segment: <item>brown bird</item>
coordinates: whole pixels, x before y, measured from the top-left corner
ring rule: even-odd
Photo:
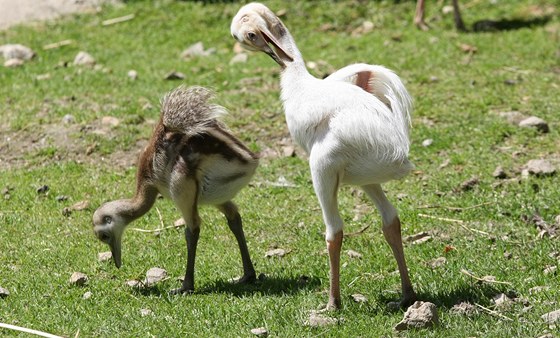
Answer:
[[[237,207],[231,200],[251,179],[258,165],[258,157],[239,141],[218,118],[227,112],[223,107],[209,102],[213,96],[212,92],[202,87],[179,87],[166,95],[162,102],[161,118],[154,131],[149,144],[140,156],[138,164],[136,195],[131,199],[124,199],[108,202],[96,210],[93,216],[93,230],[98,239],[109,245],[117,268],[121,266],[121,241],[125,227],[131,222],[148,212],[155,202],[158,193],[172,200],[181,212],[186,224],[185,231],[187,246],[187,265],[182,287],[172,291],[172,293],[192,292],[194,288],[194,267],[201,222],[198,211],[199,204],[207,204],[215,206],[223,213],[238,243],[241,254],[244,273],[239,282],[249,282],[255,280],[256,276],[247,246],[242,226],[242,221]]]

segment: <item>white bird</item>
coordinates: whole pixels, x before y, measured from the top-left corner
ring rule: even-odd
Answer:
[[[257,277],[251,261],[237,207],[231,200],[250,180],[258,165],[258,157],[232,135],[218,118],[226,112],[224,108],[209,102],[213,94],[203,87],[179,87],[165,96],[162,102],[161,118],[154,131],[149,144],[140,156],[138,165],[136,194],[133,198],[108,202],[95,211],[93,218],[93,229],[96,237],[110,246],[114,261],[117,268],[121,266],[121,242],[123,231],[129,223],[145,214],[153,206],[158,193],[172,200],[180,211],[186,224],[185,231],[187,246],[187,265],[182,287],[171,293],[190,292],[194,291],[194,272],[195,258],[201,223],[198,211],[198,204],[214,205],[224,214],[240,248],[244,273],[239,282],[251,282]]]
[[[271,10],[259,3],[251,3],[241,8],[232,21],[231,34],[246,49],[268,53],[282,68],[281,79],[281,97],[289,130],[293,138],[308,154],[313,185],[321,206],[326,230],[326,239],[330,265],[330,291],[327,309],[341,308],[340,287],[339,283],[340,255],[343,237],[343,222],[338,211],[337,194],[341,184],[359,185],[367,193],[381,213],[384,235],[396,258],[401,279],[403,296],[400,306],[411,304],[416,298],[408,273],[403,251],[400,221],[396,210],[386,197],[380,184],[395,179],[401,178],[411,171],[414,166],[408,161],[411,99],[399,77],[389,70],[381,66],[357,64],[343,68],[323,80],[317,79],[308,73],[303,58],[287,28]]]

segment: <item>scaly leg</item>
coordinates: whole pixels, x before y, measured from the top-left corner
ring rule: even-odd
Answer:
[[[233,202],[229,201],[217,207],[225,215],[230,229],[234,235],[239,245],[243,267],[244,275],[237,281],[240,283],[249,283],[256,280],[256,275],[249,253],[242,225],[242,220],[236,205]]]
[[[337,172],[333,170],[334,165],[324,163],[312,153],[310,159],[310,165],[315,192],[318,198],[322,209],[323,217],[326,227],[326,237],[327,249],[329,254],[330,272],[329,278],[330,282],[329,301],[327,305],[327,310],[337,309],[341,309],[340,282],[340,257],[343,235],[343,222],[338,212],[337,194],[341,177]]]
[[[414,23],[417,27],[418,28],[425,31],[429,30],[429,26],[426,23],[424,19],[424,9],[425,7],[424,0],[418,0],[414,19]]]
[[[380,185],[374,184],[361,187],[371,197],[381,214],[383,223],[383,233],[386,240],[390,246],[397,262],[398,268],[400,274],[403,298],[400,303],[400,307],[405,307],[413,303],[417,299],[411,282],[409,276],[404,254],[401,235],[401,225],[396,210],[386,197]]]
[[[458,2],[458,0],[454,0],[452,1],[454,12],[454,18],[456,29],[463,32],[466,32],[467,30],[461,16],[459,7]]]

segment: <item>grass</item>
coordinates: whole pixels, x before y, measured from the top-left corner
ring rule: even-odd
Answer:
[[[344,320],[338,325],[313,329],[302,324],[310,311],[327,301],[328,267],[324,251],[323,226],[304,155],[264,159],[252,184],[237,196],[255,268],[268,277],[255,285],[239,286],[228,281],[242,272],[235,242],[220,214],[210,208],[202,210],[203,225],[196,267],[196,294],[183,297],[169,297],[166,292],[180,284],[175,278],[183,276],[186,254],[182,230],[163,231],[159,236],[127,230],[123,243],[123,267],[118,270],[109,262],[97,262],[97,253],[108,249],[91,234],[91,214],[102,202],[132,195],[134,191],[134,157],[150,135],[162,94],[180,84],[210,86],[218,92],[218,101],[231,111],[225,122],[254,150],[277,149],[288,135],[279,98],[278,66],[265,55],[251,54],[247,63],[231,64],[233,39],[229,35],[229,22],[241,4],[225,2],[133,1],[92,14],[77,15],[53,22],[17,27],[0,32],[0,43],[21,43],[37,51],[37,57],[20,68],[3,68],[0,74],[0,188],[9,187],[9,198],[0,201],[0,285],[12,293],[0,301],[0,321],[66,336],[172,336],[251,336],[250,329],[265,326],[273,337],[305,336],[534,337],[553,331],[539,316],[558,308],[560,284],[557,273],[545,274],[545,267],[558,264],[559,238],[538,237],[538,228],[522,219],[537,213],[551,226],[560,212],[559,176],[526,178],[497,184],[491,173],[500,164],[511,177],[521,177],[520,170],[530,158],[560,159],[559,32],[558,1],[518,0],[505,2],[473,1],[462,11],[467,24],[483,19],[523,19],[550,16],[550,21],[528,27],[487,33],[455,33],[450,16],[444,16],[432,2],[427,9],[433,30],[421,33],[411,23],[415,2],[266,2],[273,10],[286,9],[284,20],[308,61],[324,61],[314,73],[319,76],[353,62],[381,64],[398,71],[415,99],[411,155],[418,171],[404,179],[384,185],[400,212],[405,236],[428,230],[433,238],[424,244],[404,244],[413,282],[421,298],[438,305],[441,324],[433,329],[396,334],[392,328],[402,317],[402,312],[389,311],[385,304],[399,297],[399,280],[395,263],[379,229],[380,218],[366,198],[357,190],[347,186],[340,192],[340,209],[349,233],[371,225],[362,235],[345,239],[343,250],[356,250],[364,256],[356,260],[343,253],[342,286],[344,309],[331,315]],[[449,310],[462,300],[494,309],[492,296],[502,292],[518,295],[509,308],[495,310],[512,321],[481,311],[472,316],[458,315]],[[129,227],[154,229],[160,226],[159,211],[164,225],[171,225],[180,215],[168,201],[158,201],[155,208]],[[511,125],[496,113],[516,110],[548,120],[551,132],[547,134]],[[135,291],[123,283],[141,277],[153,266],[165,267],[171,278],[145,291]],[[208,57],[181,60],[181,51],[198,40],[217,51]],[[93,55],[101,66],[95,69],[72,66],[72,59],[81,49]],[[464,268],[479,276],[491,275],[510,284],[480,284],[461,272]],[[86,287],[71,286],[67,280],[75,270],[90,276]],[[103,27],[100,21],[133,13],[137,16],[129,22]],[[63,216],[62,209],[82,200],[89,201],[90,208]],[[366,19],[374,23],[374,31],[355,37],[350,33]],[[291,251],[284,258],[264,258],[265,251],[277,247]],[[184,81],[164,81],[163,76],[174,69],[187,75]],[[68,39],[75,41],[71,45],[44,51],[42,45]],[[121,124],[110,129],[99,124],[103,116],[115,116]],[[291,189],[271,186],[280,176],[297,185]],[[480,182],[467,192],[457,188],[473,176]],[[430,260],[444,256],[448,262],[440,268],[429,267]],[[357,292],[367,296],[368,303],[354,303],[349,296]],[[459,48],[462,43],[478,48],[470,57]],[[67,126],[61,122],[66,113],[73,115],[77,123]],[[139,75],[135,82],[125,75],[133,68]],[[38,194],[35,189],[46,184],[51,189],[45,194]],[[543,292],[529,292],[534,286],[547,286]],[[140,309],[150,309],[154,315],[141,316]],[[430,147],[420,145],[427,138],[434,139]],[[465,227],[442,218],[462,220]],[[0,330],[1,335],[14,335],[13,331]],[[445,207],[466,208],[460,213]],[[366,204],[366,213],[356,210]],[[49,73],[45,81],[36,78]],[[82,299],[88,290],[92,298]],[[63,194],[68,200],[56,201]]]

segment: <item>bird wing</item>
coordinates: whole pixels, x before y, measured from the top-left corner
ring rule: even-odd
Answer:
[[[401,80],[394,72],[382,66],[365,64],[354,64],[345,67],[328,76],[325,80],[330,81],[343,81],[357,86],[374,96],[382,102],[395,114],[397,118],[401,118],[408,128],[410,124],[410,116],[412,109],[412,99]]]

